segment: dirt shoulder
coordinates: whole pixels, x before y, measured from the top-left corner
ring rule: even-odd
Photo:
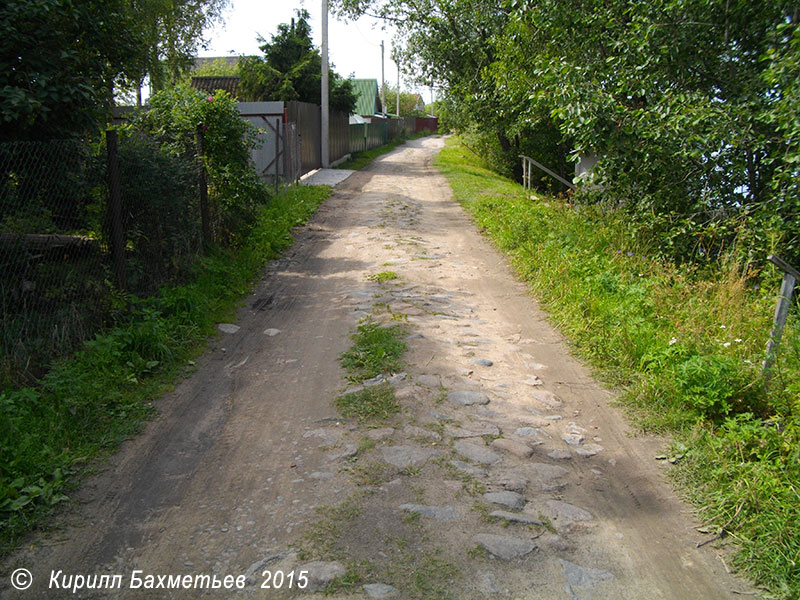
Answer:
[[[13,590],[4,576],[0,584],[2,598],[77,597],[68,591],[48,589],[51,574],[122,574],[122,590],[82,590],[78,597],[162,598],[229,597],[234,592],[217,589],[129,589],[130,573],[242,577],[246,585],[235,594],[254,598],[315,597],[309,589],[263,589],[266,571],[284,576],[306,570],[313,587],[341,575],[335,598],[595,598],[666,599],[729,598],[748,587],[729,573],[713,547],[700,547],[690,512],[664,481],[663,466],[655,460],[664,440],[634,436],[616,410],[608,406],[611,396],[574,357],[499,255],[480,235],[451,196],[446,182],[430,165],[443,140],[427,138],[409,143],[347,179],[299,234],[290,252],[270,266],[240,312],[237,332],[222,335],[198,364],[196,372],[159,403],[159,417],[88,482],[58,532],[32,541],[4,565],[4,573],[24,566],[32,572],[34,584],[26,593]],[[359,320],[369,316],[379,321],[408,323],[406,370],[392,381],[403,412],[386,423],[360,423],[339,418],[332,401],[347,386],[338,360]],[[366,276],[392,270],[399,278],[379,284]]]

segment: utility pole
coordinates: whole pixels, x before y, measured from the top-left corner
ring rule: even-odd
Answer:
[[[322,0],[322,50],[321,95],[321,163],[323,168],[329,168],[330,164],[329,155],[329,68],[328,45],[328,0]]]
[[[396,108],[396,112],[398,119],[400,116],[400,68],[399,57],[397,60],[397,89]]]
[[[381,44],[381,105],[382,111],[384,118],[386,115],[385,87],[384,59],[384,42],[382,39]]]

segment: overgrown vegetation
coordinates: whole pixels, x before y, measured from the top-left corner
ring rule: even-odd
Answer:
[[[735,256],[720,256],[709,269],[657,259],[659,238],[643,238],[623,213],[606,211],[596,206],[573,206],[560,199],[533,200],[512,181],[497,175],[459,141],[450,140],[435,164],[449,179],[454,194],[491,238],[509,256],[521,278],[528,282],[551,317],[602,376],[626,390],[621,398],[641,427],[671,432],[675,436],[677,465],[673,472],[699,510],[708,530],[736,541],[735,564],[783,599],[800,596],[800,506],[797,487],[800,476],[800,330],[797,307],[793,309],[771,384],[766,388],[760,373],[781,276],[761,261],[758,280],[743,273]]]
[[[527,154],[572,179],[571,161],[583,157],[599,159],[591,177],[603,190],[584,185],[574,202],[624,210],[642,235],[658,240],[658,253],[675,261],[711,265],[732,250],[743,272],[774,250],[792,263],[800,260],[799,158],[800,60],[800,12],[790,0],[701,0],[657,0],[643,3],[624,0],[589,0],[577,3],[548,0],[428,0],[414,3],[401,0],[337,0],[332,4],[348,16],[375,13],[396,23],[403,46],[401,61],[418,83],[435,84],[441,99],[437,112],[446,126],[472,135],[500,172],[520,174],[519,154]]]
[[[360,382],[384,374],[396,372],[401,369],[400,358],[406,349],[406,345],[402,338],[406,330],[402,325],[383,326],[371,320],[366,320],[358,326],[356,333],[351,337],[355,345],[341,355],[342,366],[352,374],[348,377],[353,381]]]
[[[0,139],[6,140],[63,138],[72,135],[80,137],[104,122],[109,114],[115,92],[126,91],[136,93],[146,76],[156,85],[177,76],[187,68],[203,41],[202,34],[219,20],[228,0],[211,0],[133,3],[120,0],[87,0],[79,3],[56,0],[9,0],[0,5],[0,53],[5,64],[0,71],[0,119],[3,123]]]
[[[0,393],[0,503],[0,554],[6,553],[24,533],[42,525],[54,506],[61,503],[91,460],[112,450],[121,440],[135,432],[154,409],[153,402],[194,356],[202,351],[217,322],[229,317],[266,260],[291,244],[291,228],[305,221],[330,191],[324,187],[291,187],[260,208],[250,233],[236,249],[219,249],[194,264],[190,283],[163,287],[156,296],[144,299],[132,297],[119,299],[131,303],[132,309],[111,329],[86,342],[79,352],[55,366],[37,386]]]

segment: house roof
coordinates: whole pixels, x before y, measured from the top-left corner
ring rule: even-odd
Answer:
[[[228,76],[207,76],[203,77],[191,77],[191,87],[198,89],[205,92],[213,93],[218,89],[226,90],[231,96],[236,97],[238,85],[240,78]]]
[[[378,84],[376,79],[353,79],[352,82],[357,98],[355,113],[364,116],[371,116],[379,112],[380,105],[378,91]]]

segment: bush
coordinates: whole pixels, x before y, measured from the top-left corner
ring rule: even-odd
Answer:
[[[151,108],[139,117],[136,126],[158,138],[166,151],[187,161],[195,160],[198,128],[202,131],[204,150],[204,163],[208,176],[209,196],[212,207],[215,239],[223,243],[239,243],[253,222],[256,207],[266,202],[269,196],[267,188],[259,179],[250,163],[250,151],[257,146],[259,133],[239,116],[235,99],[225,91],[217,90],[212,96],[182,85],[155,94],[150,101]]]

